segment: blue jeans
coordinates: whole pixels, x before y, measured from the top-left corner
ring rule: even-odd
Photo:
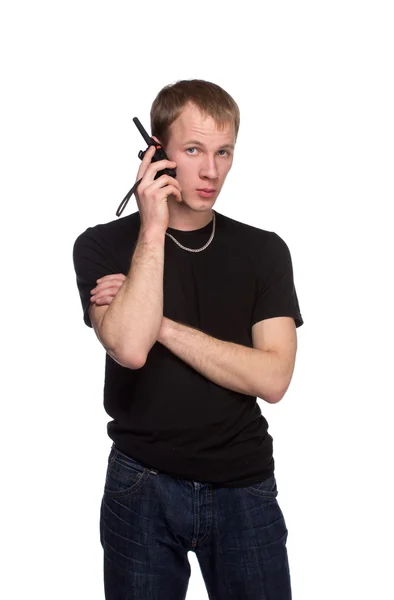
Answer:
[[[274,474],[265,481],[248,487],[216,488],[211,484],[179,479],[146,467],[117,450],[113,445],[110,452],[100,516],[100,537],[104,552],[104,578],[105,596],[107,600],[185,600],[191,571],[187,555],[189,551],[195,551],[210,600],[291,600],[290,576],[286,544],[288,533],[283,515],[276,498],[278,493]]]

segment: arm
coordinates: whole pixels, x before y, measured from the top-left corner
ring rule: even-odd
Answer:
[[[253,348],[219,340],[210,336],[199,330],[186,326],[163,317],[157,340],[200,373],[217,384],[237,392],[259,397],[270,403],[276,403],[283,397],[290,383],[294,368],[297,345],[297,339],[294,319],[289,317],[268,318],[255,323],[252,328]],[[122,274],[104,277],[92,292],[91,301],[100,308],[111,303],[123,284],[124,278]]]
[[[276,403],[281,399],[289,386],[294,367],[296,347],[296,336],[293,318],[283,317],[255,324],[253,328],[253,340],[255,348],[250,348],[237,344],[216,339],[200,331],[163,317],[162,323],[157,340],[186,363],[213,382],[236,392],[259,397],[270,403]]]
[[[140,229],[138,239],[131,263],[130,270],[122,286],[109,306],[98,306],[94,302],[89,308],[89,314],[97,336],[110,355],[121,365],[133,369],[139,369],[145,364],[147,355],[157,338],[161,323],[163,309],[164,240],[169,221],[167,197],[173,195],[177,201],[182,202],[181,187],[178,181],[166,173],[155,179],[157,172],[167,167],[175,167],[177,163],[166,160],[151,162],[156,148],[152,145],[146,152],[136,177],[139,181],[138,190],[135,194],[140,214]]]
[[[255,323],[252,328],[253,349],[241,345],[216,339],[199,330],[184,325],[163,317],[157,340],[200,373],[217,384],[237,392],[259,397],[270,403],[275,403],[281,400],[289,387],[294,369],[297,346],[295,322],[294,317],[279,317],[267,318]],[[91,301],[98,305],[110,304],[120,288],[123,284],[124,276],[119,274],[115,276],[104,277],[93,291]]]
[[[108,352],[119,364],[131,368],[137,369],[142,367],[151,348],[156,341],[161,324],[163,308],[164,230],[155,229],[153,230],[141,230],[131,262],[130,271],[109,306],[99,306],[92,304],[89,311],[97,336]]]

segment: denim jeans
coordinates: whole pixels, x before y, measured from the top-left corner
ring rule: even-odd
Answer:
[[[188,551],[195,551],[210,600],[291,600],[290,576],[286,544],[288,532],[283,515],[276,498],[278,493],[274,474],[265,481],[247,487],[225,488],[210,484],[175,478],[144,466],[119,451],[113,445],[110,451],[100,515],[100,537],[104,552],[104,583],[106,600],[184,600],[186,596],[191,569],[187,556]]]

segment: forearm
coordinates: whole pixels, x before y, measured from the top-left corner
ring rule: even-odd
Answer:
[[[152,346],[157,340],[163,316],[163,283],[164,261],[164,240],[165,232],[158,230],[150,231],[141,231],[134,251],[129,272],[124,282],[105,313],[102,323],[102,330],[116,356],[121,357],[124,364],[138,364],[143,365]]]
[[[279,401],[282,396],[280,391],[281,373],[280,362],[276,353],[247,347],[237,344],[216,339],[203,332],[165,318],[163,318],[162,326],[159,333],[158,341],[166,347],[173,353],[201,374],[218,385],[239,393],[258,397],[272,403]]]

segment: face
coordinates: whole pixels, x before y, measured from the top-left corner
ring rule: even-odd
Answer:
[[[204,211],[212,208],[220,192],[229,171],[232,165],[235,142],[235,134],[233,122],[226,123],[223,130],[219,130],[213,118],[204,116],[196,106],[187,103],[179,116],[170,127],[168,144],[165,149],[169,158],[177,163],[176,168],[176,177],[182,188],[182,197],[183,203],[193,210]],[[205,193],[198,190],[214,190]]]

